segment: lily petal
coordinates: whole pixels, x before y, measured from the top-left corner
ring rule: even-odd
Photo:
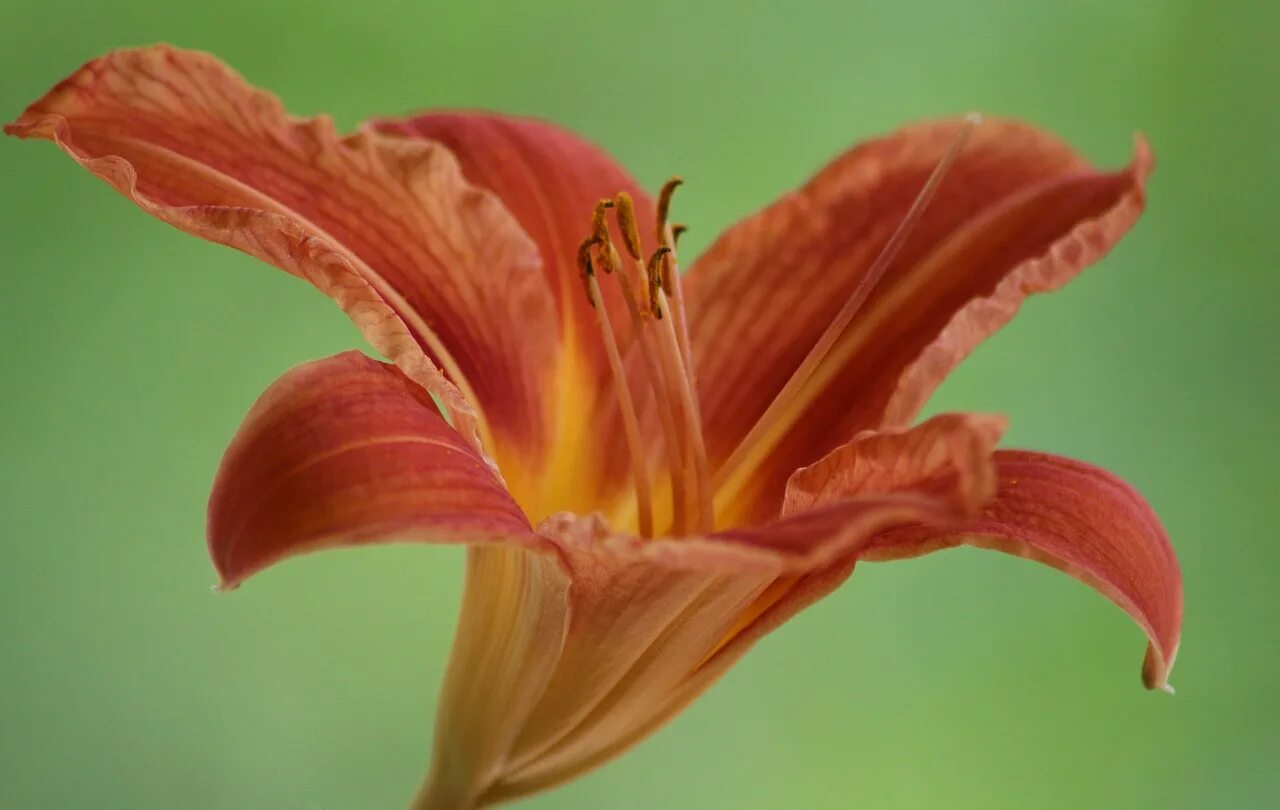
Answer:
[[[426,113],[403,119],[381,119],[372,123],[381,132],[412,136],[445,145],[458,159],[467,180],[497,195],[537,245],[547,282],[557,302],[564,345],[576,351],[561,356],[558,385],[548,387],[549,394],[559,394],[559,431],[554,449],[560,457],[545,470],[533,471],[547,490],[568,479],[576,479],[567,490],[526,497],[527,484],[513,481],[523,503],[544,502],[541,515],[563,510],[586,511],[605,497],[591,488],[610,492],[631,473],[616,439],[621,429],[615,422],[607,362],[590,305],[585,297],[576,260],[576,247],[590,232],[592,209],[598,201],[625,192],[631,195],[642,239],[653,240],[656,218],[654,201],[610,155],[572,132],[540,120],[489,113],[456,111]],[[602,284],[605,304],[625,346],[631,327],[617,284]],[[622,245],[622,234],[612,222],[614,242]]]
[[[285,557],[324,548],[403,540],[461,543],[508,543],[526,547],[547,547],[531,533],[528,521],[487,464],[441,416],[429,395],[394,366],[379,363],[354,351],[295,367],[270,386],[250,411],[224,457],[216,477],[208,512],[209,551],[225,588],[234,587],[254,573]]]
[[[659,540],[613,535],[599,519],[562,516],[543,523],[538,529],[559,546],[573,577],[568,597],[571,615],[560,662],[508,758],[511,771],[486,794],[491,800],[506,800],[551,786],[608,760],[654,731],[706,689],[764,635],[835,588],[849,575],[859,550],[889,527],[927,522],[941,528],[974,516],[994,491],[995,476],[990,454],[1004,422],[998,417],[946,413],[912,430],[864,434],[811,470],[798,472],[790,502],[802,511],[768,525],[716,533],[708,537]]]
[[[763,520],[777,513],[788,475],[861,430],[907,423],[942,377],[974,346],[1009,320],[1027,294],[1058,288],[1114,244],[1139,215],[1152,157],[1140,139],[1130,168],[1109,174],[1093,170],[1079,155],[1053,137],[1022,123],[996,120],[979,125],[904,246],[835,347],[795,401],[786,420],[729,488],[731,503],[720,511],[723,521]],[[714,465],[723,461],[764,411],[868,269],[954,137],[958,121],[915,126],[858,147],[832,163],[805,186],[728,231],[693,265],[687,286],[708,446]]]
[[[976,520],[943,532],[927,527],[899,528],[875,540],[861,558],[875,561],[907,558],[962,544],[997,550],[1045,563],[1088,584],[1128,613],[1148,635],[1149,643],[1142,671],[1145,686],[1168,690],[1168,676],[1175,660],[1180,637],[1183,599],[1180,570],[1173,550],[1158,518],[1138,492],[1117,477],[1092,465],[1056,456],[1023,451],[1001,451],[996,453],[1000,491]]]
[[[499,200],[466,182],[454,157],[441,145],[380,135],[368,130],[340,139],[328,118],[298,119],[288,116],[277,98],[253,88],[211,55],[160,47],[115,52],[86,64],[4,128],[10,135],[48,139],[151,214],[190,233],[246,252],[307,280],[335,299],[378,350],[444,401],[462,428],[473,422],[471,404],[479,407],[496,440],[512,453],[534,456],[544,451],[550,418],[540,394],[557,349],[553,303],[539,269],[535,246]],[[430,360],[438,363],[473,402],[468,406]]]
[[[818,462],[796,471],[788,481],[782,514],[789,515],[861,495],[895,492],[936,478],[948,485],[941,492],[956,497],[959,510],[974,513],[992,497],[996,488],[991,456],[1008,422],[1003,416],[963,413],[946,413],[937,415],[915,427],[866,432],[829,453]]]
[[[480,546],[469,549],[466,584],[456,637],[439,700],[431,767],[428,777],[412,806],[413,810],[444,810],[488,805],[485,795],[505,774],[513,741],[543,693],[561,654],[570,613],[566,600],[571,581],[556,557],[509,546]]]

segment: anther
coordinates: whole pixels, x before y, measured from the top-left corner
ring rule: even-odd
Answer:
[[[673,247],[678,247],[678,243],[681,237],[688,229],[686,225],[677,223],[672,225],[671,227],[673,243]]]
[[[577,250],[577,262],[581,277],[586,293],[587,300],[593,307],[597,306],[592,287],[591,280],[595,273],[590,251],[596,244],[595,238],[588,238],[581,243]]]
[[[591,229],[592,227],[592,239],[599,243],[603,243],[608,240],[608,228],[606,216],[609,209],[613,208],[615,204],[613,199],[605,198],[599,201],[595,206],[593,210]]]
[[[674,192],[683,182],[679,176],[674,176],[663,185],[660,191],[657,207],[657,239],[660,244],[665,244],[665,231],[669,216],[671,201]]]
[[[638,261],[641,257],[641,246],[633,202],[629,194],[625,192],[619,192],[615,199],[618,223],[623,236],[624,245],[631,256]]]
[[[660,320],[663,316],[659,291],[665,292],[668,285],[667,280],[669,273],[666,269],[667,265],[665,258],[672,252],[669,247],[663,246],[654,252],[647,265],[647,275],[650,309],[654,316]]]
[[[592,222],[592,235],[589,241],[593,241],[598,248],[598,257],[601,264],[601,269],[607,274],[611,274],[621,265],[620,257],[613,245],[606,216],[608,211],[616,206],[613,199],[606,198],[600,200],[596,205],[593,211]]]

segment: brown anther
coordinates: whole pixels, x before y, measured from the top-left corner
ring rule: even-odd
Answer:
[[[601,264],[601,269],[607,274],[612,274],[620,264],[620,258],[613,245],[606,215],[608,210],[615,207],[614,201],[608,198],[599,200],[593,211],[591,240],[598,246],[598,258]]]
[[[658,293],[660,289],[665,292],[668,286],[667,278],[670,274],[667,270],[668,264],[664,259],[672,252],[669,247],[663,246],[654,252],[647,265],[647,274],[650,308],[655,317],[661,319],[663,315]]]
[[[673,242],[673,247],[677,247],[681,237],[688,229],[686,225],[678,223],[671,226]]]
[[[593,210],[592,223],[592,239],[601,244],[605,243],[609,241],[609,235],[606,217],[608,209],[613,208],[615,203],[612,199],[605,198],[600,200],[595,206]]]
[[[673,260],[675,256],[674,251],[670,246],[663,245],[654,252],[649,262],[651,268],[656,266],[656,270],[650,270],[656,273],[663,291],[669,298],[674,293],[673,274]]]
[[[629,194],[625,192],[619,192],[615,199],[618,223],[623,236],[624,245],[631,256],[638,261],[642,256],[640,238],[633,202]]]
[[[657,239],[660,244],[665,243],[665,230],[669,217],[671,201],[674,192],[683,182],[679,176],[674,176],[663,185],[660,191],[657,207]]]
[[[587,300],[593,307],[597,306],[593,295],[590,280],[595,271],[591,256],[591,250],[596,244],[594,237],[584,240],[577,249],[577,262],[586,293]]]

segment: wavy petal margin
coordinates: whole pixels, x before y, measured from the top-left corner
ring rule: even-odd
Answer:
[[[978,126],[902,249],[824,361],[745,464],[725,480],[718,502],[723,520],[757,522],[778,514],[788,476],[862,430],[907,425],[942,378],[981,340],[1005,324],[1028,295],[1058,288],[1112,247],[1140,215],[1152,162],[1150,151],[1140,138],[1130,167],[1116,172],[1095,171],[1075,152],[1049,134],[1019,122],[992,120]],[[721,463],[760,415],[861,280],[957,132],[957,121],[914,126],[862,145],[833,162],[805,186],[728,231],[691,269],[688,290],[709,452]]]
[[[149,213],[193,235],[234,247],[311,282],[345,309],[372,345],[445,402],[460,428],[477,425],[472,405],[480,409],[500,455],[537,456],[547,450],[550,419],[541,393],[558,349],[552,298],[541,275],[536,247],[496,197],[466,182],[455,158],[441,145],[365,132],[339,138],[328,118],[300,119],[289,116],[277,98],[253,87],[211,55],[159,46],[115,52],[86,64],[4,128],[11,136],[48,139]]]

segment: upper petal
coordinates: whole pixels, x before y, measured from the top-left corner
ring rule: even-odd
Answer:
[[[1026,294],[1059,286],[1108,249],[1138,217],[1151,160],[1141,141],[1130,168],[1113,174],[1093,170],[1078,154],[1052,136],[1021,123],[994,120],[978,126],[905,245],[779,427],[725,486],[720,511],[725,520],[760,520],[776,514],[787,476],[862,429],[907,423],[942,376],[981,339],[1008,321]],[[805,186],[726,232],[692,267],[687,287],[708,447],[714,465],[723,462],[769,404],[860,281],[955,136],[958,121],[914,126],[862,145],[834,161]]]
[[[54,140],[75,159],[152,214],[190,233],[241,249],[314,283],[347,311],[376,348],[445,400],[455,415],[465,420],[469,408],[427,359],[424,350],[480,408],[496,440],[513,452],[536,454],[545,447],[549,417],[539,396],[558,344],[551,296],[546,292],[534,245],[494,196],[468,183],[444,146],[364,132],[340,139],[328,118],[301,120],[288,116],[276,98],[253,88],[211,55],[160,47],[115,52],[84,65],[5,128],[9,134]]]
[[[519,490],[541,486],[540,498],[521,497],[521,501],[542,500],[541,515],[563,510],[588,511],[602,496],[588,488],[610,492],[629,474],[624,453],[618,452],[615,406],[609,396],[607,363],[591,307],[585,297],[576,262],[576,247],[590,232],[592,208],[600,200],[625,192],[632,197],[642,240],[653,240],[655,213],[653,200],[609,154],[573,133],[542,120],[480,112],[427,112],[404,119],[384,119],[373,122],[379,131],[417,137],[445,145],[458,159],[467,180],[498,195],[539,248],[547,285],[555,294],[565,346],[573,350],[559,365],[559,384],[547,391],[550,396],[559,395],[557,410],[560,415],[555,451],[559,455],[535,481],[513,483]],[[625,346],[631,327],[616,284],[602,282],[605,304]],[[623,237],[614,224],[613,241],[621,246]],[[576,478],[571,487],[557,486],[570,477]],[[592,499],[575,497],[577,493],[592,495]]]
[[[252,408],[220,463],[209,505],[208,538],[210,553],[225,587],[234,587],[250,575],[287,556],[335,546],[406,540],[484,543],[507,542],[530,547],[543,544],[530,533],[528,520],[483,459],[443,420],[429,395],[397,369],[353,351],[296,367],[271,385]]]
[[[1093,587],[1128,613],[1148,635],[1149,645],[1143,668],[1143,681],[1150,688],[1166,688],[1179,644],[1183,602],[1181,577],[1177,559],[1159,519],[1139,493],[1112,474],[1086,463],[1050,455],[1023,451],[1001,451],[996,454],[999,476],[999,493],[975,520],[942,532],[926,527],[899,528],[876,539],[862,557],[871,561],[911,557],[964,543],[994,549],[1036,560],[1063,571]]]

